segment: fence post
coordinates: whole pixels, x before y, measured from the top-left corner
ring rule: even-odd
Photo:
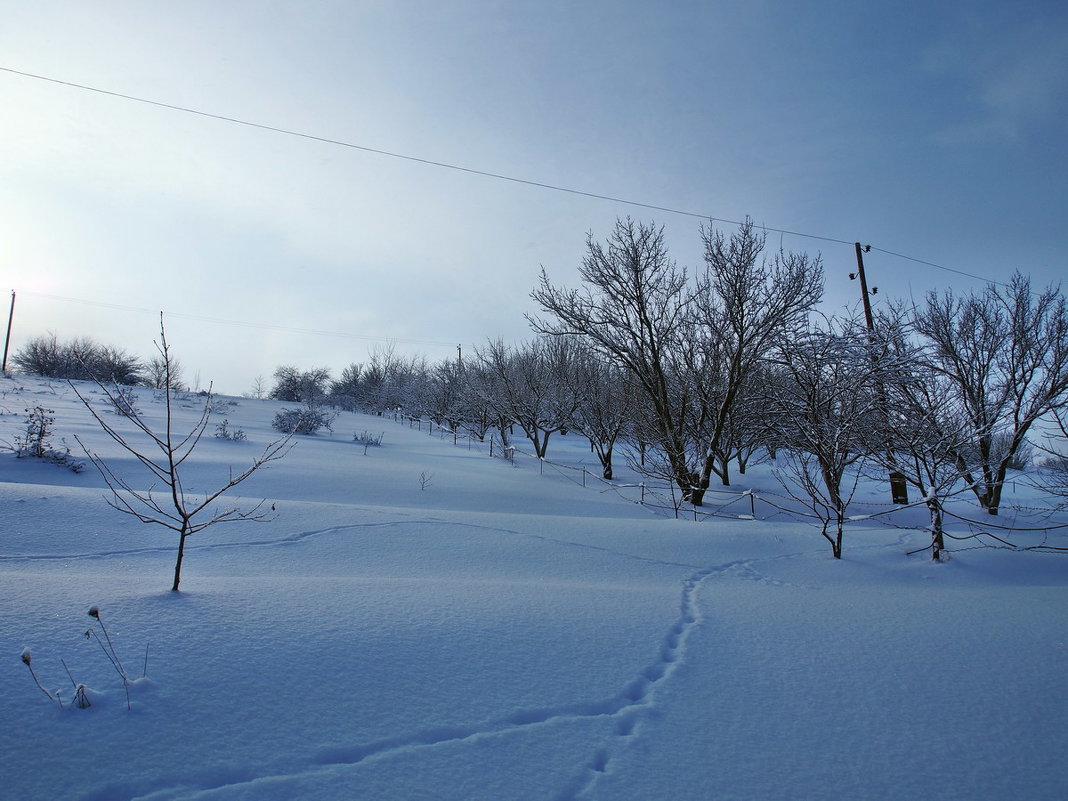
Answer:
[[[586,486],[586,469],[583,465],[582,472],[582,485],[584,489]]]
[[[756,520],[755,507],[755,495],[750,491],[749,495],[750,499],[751,509],[751,516]]]

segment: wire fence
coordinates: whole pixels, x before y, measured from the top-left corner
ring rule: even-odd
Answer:
[[[454,445],[514,464],[536,464],[540,476],[562,479],[584,488],[613,493],[625,500],[642,506],[657,514],[699,522],[717,519],[765,521],[785,519],[821,526],[826,519],[798,497],[766,490],[706,488],[701,507],[684,503],[677,487],[669,481],[644,480],[630,483],[610,480],[586,466],[553,461],[529,452],[511,442],[505,445],[493,430],[482,436],[424,418],[394,413],[394,421],[442,440],[451,440]],[[1068,523],[1024,526],[1017,521],[1007,525],[974,519],[971,515],[956,514],[947,508],[943,510],[946,518],[954,520],[964,529],[958,533],[944,532],[951,540],[976,542],[975,547],[1005,547],[1015,550],[1037,550],[1067,552],[1068,548],[1047,543],[1049,533],[1068,528]],[[861,525],[930,532],[925,499],[906,504],[884,503],[856,500],[849,505],[872,510],[862,514],[852,514],[844,521],[847,526]],[[1011,543],[993,531],[1037,533],[1044,536],[1038,543],[1022,546]],[[1035,519],[1049,516],[1051,509],[1022,505],[1008,507],[1015,515]]]

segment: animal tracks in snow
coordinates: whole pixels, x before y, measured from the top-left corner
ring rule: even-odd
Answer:
[[[422,750],[451,745],[473,744],[483,739],[543,730],[551,737],[552,727],[603,721],[596,729],[602,734],[589,743],[588,756],[570,780],[562,782],[550,797],[558,801],[577,801],[587,795],[618,759],[623,759],[628,746],[642,735],[642,719],[656,711],[657,693],[686,662],[687,643],[703,619],[697,596],[703,583],[717,575],[758,575],[747,560],[736,560],[696,571],[683,580],[676,616],[655,649],[656,656],[613,696],[554,706],[515,709],[498,717],[466,725],[434,727],[368,742],[323,748],[307,757],[303,767],[293,764],[258,771],[251,767],[234,773],[214,787],[171,787],[143,788],[142,799],[172,799],[197,798],[201,793],[212,790],[243,791],[258,781],[280,779],[298,782],[344,768],[395,758],[413,758]]]

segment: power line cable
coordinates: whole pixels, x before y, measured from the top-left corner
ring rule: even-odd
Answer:
[[[899,258],[932,267],[966,277],[1001,286],[1008,286],[1008,284],[992,279],[980,276],[960,270],[948,267],[929,261],[894,252],[875,246],[870,246],[871,250],[880,252],[893,257]]]
[[[354,143],[246,120],[96,87],[0,66],[0,71],[29,78],[108,96],[275,133],[421,164],[564,193],[731,225],[741,225],[741,221],[655,204],[562,186],[395,152]],[[875,251],[960,275],[995,284],[1000,282],[931,262],[872,246]],[[847,245],[855,243],[843,239],[762,225],[756,225],[762,230],[809,239]]]

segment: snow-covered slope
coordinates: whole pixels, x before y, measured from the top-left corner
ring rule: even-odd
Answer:
[[[665,518],[600,485],[590,487],[521,459],[514,465],[388,419],[343,413],[331,433],[299,438],[293,451],[240,486],[239,495],[277,505],[272,522],[211,528],[190,541],[180,593],[169,592],[176,542],[172,533],[119,514],[106,505],[100,476],[0,454],[0,582],[3,787],[0,796],[23,799],[458,799],[1060,799],[1068,796],[1063,760],[1068,690],[1068,559],[1058,555],[969,549],[943,565],[903,553],[924,543],[922,533],[867,521],[854,525],[838,562],[811,526],[780,514],[769,520],[716,519],[700,523]],[[34,404],[56,410],[56,440],[77,434],[133,477],[137,468],[106,439],[66,385],[22,377],[0,381],[0,439],[11,442]],[[282,403],[235,399],[218,414],[249,434],[243,443],[206,437],[188,467],[187,485],[202,490],[247,463],[276,435],[269,423]],[[101,649],[95,605],[130,676],[131,711],[121,681]],[[550,458],[591,462],[574,436],[550,443]],[[25,647],[45,688],[63,691],[63,709],[40,693],[19,657]],[[60,660],[90,689],[91,709],[72,709],[73,687]],[[161,420],[162,407],[149,390],[139,390],[139,405],[149,419]],[[383,434],[383,445],[365,450],[351,436],[364,431]],[[775,482],[758,470],[744,485],[770,491]],[[187,428],[199,411],[193,398],[178,413]]]

